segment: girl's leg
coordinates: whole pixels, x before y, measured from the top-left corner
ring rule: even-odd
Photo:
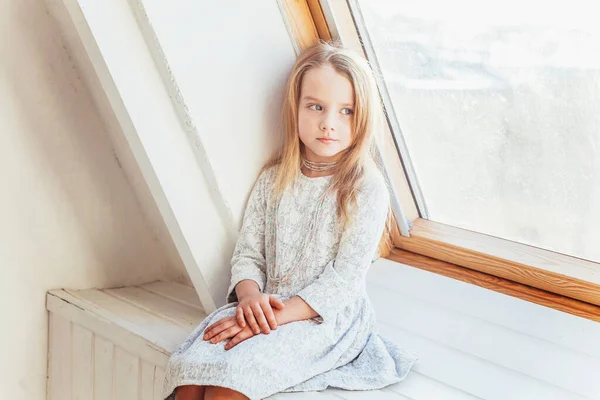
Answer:
[[[205,400],[249,400],[249,398],[241,393],[234,390],[222,387],[216,386],[207,386],[205,394]]]
[[[204,400],[206,386],[190,385],[183,385],[178,387],[177,386],[175,400]]]

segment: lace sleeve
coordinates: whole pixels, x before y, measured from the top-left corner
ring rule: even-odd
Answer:
[[[258,285],[262,293],[266,283],[265,235],[266,192],[265,188],[267,171],[263,171],[257,180],[252,190],[248,199],[243,218],[242,226],[239,233],[231,261],[231,267],[232,275],[225,302],[229,303],[239,301],[235,292],[235,288],[238,283],[243,280],[248,279],[254,280]]]

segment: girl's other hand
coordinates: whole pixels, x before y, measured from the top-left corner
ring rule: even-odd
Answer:
[[[238,323],[235,317],[233,316],[231,317],[227,317],[219,320],[206,328],[203,338],[205,340],[210,340],[213,344],[221,341],[228,338],[233,337],[243,329]]]
[[[235,317],[232,316],[224,318],[211,325],[205,329],[205,333],[203,337],[204,340],[210,340],[211,343],[216,344],[224,340],[232,338],[224,347],[225,350],[228,350],[239,343],[255,335],[248,325],[244,328],[240,327]]]
[[[277,322],[273,312],[273,307],[280,309],[284,309],[284,303],[275,297],[262,293],[256,293],[242,298],[236,308],[236,316],[239,326],[245,329],[247,323],[255,334],[263,333],[266,334],[270,333],[271,329],[275,330],[277,327]]]
[[[252,332],[251,328],[248,326],[246,326],[239,331],[224,347],[225,351],[230,349],[241,342],[247,339],[256,335],[256,334]]]

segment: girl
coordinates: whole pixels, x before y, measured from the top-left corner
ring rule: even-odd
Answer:
[[[377,334],[374,313],[365,290],[365,275],[373,259],[389,252],[391,227],[395,226],[386,183],[372,154],[375,133],[382,129],[383,114],[375,82],[367,61],[334,42],[319,42],[299,55],[288,79],[283,107],[284,139],[281,147],[263,168],[250,194],[232,260],[232,276],[226,299],[228,304],[211,313],[172,355],[165,370],[164,395],[167,399],[261,399],[278,392],[322,390],[330,386],[350,390],[378,389],[404,379],[417,358]]]

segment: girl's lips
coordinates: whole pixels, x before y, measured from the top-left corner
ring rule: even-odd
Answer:
[[[318,140],[323,143],[327,144],[335,142],[335,140],[331,139],[323,139],[319,138]]]

